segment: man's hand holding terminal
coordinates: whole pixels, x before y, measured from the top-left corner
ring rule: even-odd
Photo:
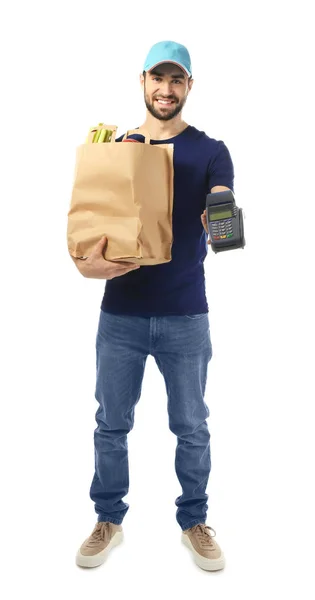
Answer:
[[[83,276],[87,278],[104,279],[109,280],[119,276],[121,276],[140,267],[140,265],[121,261],[121,262],[108,261],[104,259],[103,252],[107,242],[107,237],[103,236],[95,246],[87,259],[83,260],[78,258],[72,257],[78,269]]]
[[[201,221],[204,228],[207,234],[209,235],[208,227],[207,222],[206,214],[206,210],[205,209],[201,216]],[[210,238],[207,242],[208,246],[209,245],[211,244],[211,240]]]

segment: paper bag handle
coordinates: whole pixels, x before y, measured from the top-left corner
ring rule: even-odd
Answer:
[[[128,130],[123,138],[122,142],[123,141],[130,135],[132,134],[136,134],[143,135],[145,139],[145,143],[150,145],[150,141],[151,137],[148,131],[144,129],[131,129],[133,130]]]

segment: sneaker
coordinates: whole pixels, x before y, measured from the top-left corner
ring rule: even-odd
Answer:
[[[112,547],[120,543],[123,539],[123,533],[122,526],[108,522],[98,522],[95,526],[93,532],[83,543],[77,553],[76,558],[76,565],[84,567],[93,567],[98,566],[105,562],[108,554]]]
[[[200,523],[182,532],[182,542],[192,551],[195,563],[202,569],[212,571],[223,569],[225,565],[225,558],[218,544],[213,538],[217,533],[210,527],[202,523]],[[214,536],[211,537],[210,530],[214,531]]]

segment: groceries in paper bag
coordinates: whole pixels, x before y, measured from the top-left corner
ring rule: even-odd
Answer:
[[[150,145],[150,135],[143,129],[129,130],[121,142],[137,142],[127,138],[132,132],[144,137],[143,143],[115,143],[117,126],[100,124],[90,129],[86,142],[77,148],[73,186],[70,207],[68,212],[67,237],[68,251],[72,257],[81,258],[88,257],[92,249],[102,236],[106,236],[108,240],[104,255],[105,260],[130,262],[142,265],[154,265],[171,261],[171,250],[173,241],[172,224],[173,198],[173,160],[174,144]]]

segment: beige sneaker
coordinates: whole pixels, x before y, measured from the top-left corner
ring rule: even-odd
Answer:
[[[223,569],[225,565],[225,558],[219,546],[210,533],[210,528],[216,536],[215,530],[203,523],[200,523],[182,532],[182,542],[192,551],[195,563],[202,569],[212,571]]]
[[[83,543],[77,553],[76,558],[76,565],[83,567],[93,567],[98,566],[104,563],[111,548],[123,541],[123,533],[122,526],[108,522],[97,522],[92,533]]]

